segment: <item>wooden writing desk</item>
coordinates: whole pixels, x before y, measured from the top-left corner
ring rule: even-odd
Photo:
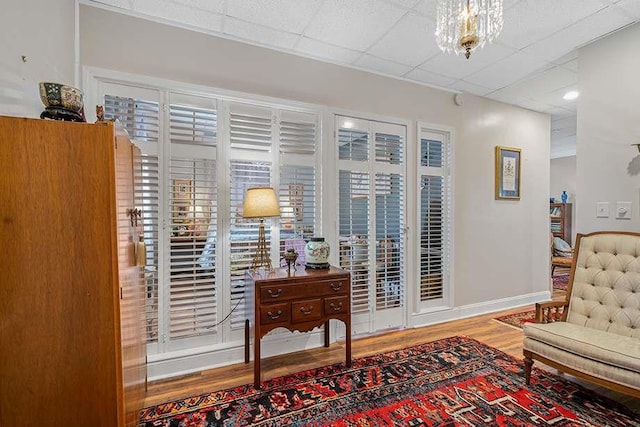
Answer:
[[[260,389],[260,339],[274,328],[283,327],[291,331],[307,332],[324,324],[324,346],[329,347],[329,319],[336,319],[344,321],[346,329],[346,365],[351,367],[351,328],[350,275],[347,271],[334,267],[324,270],[313,270],[298,266],[298,271],[292,271],[289,275],[285,269],[275,269],[270,272],[246,272],[247,278],[245,293],[246,314],[245,327],[245,363],[249,363],[250,355],[250,335],[253,330],[254,344],[254,387]]]

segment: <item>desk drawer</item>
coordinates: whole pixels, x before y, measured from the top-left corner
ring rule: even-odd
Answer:
[[[336,297],[329,297],[324,299],[324,311],[325,315],[329,316],[335,314],[342,313],[346,313],[348,310],[348,300],[347,296],[340,296]]]
[[[292,313],[292,323],[317,320],[322,318],[322,299],[310,299],[308,300],[300,301],[296,301],[291,303]]]
[[[290,284],[277,285],[261,286],[260,291],[261,302],[266,303],[287,300],[320,296],[345,295],[349,292],[349,283],[345,277],[340,279],[316,281],[302,284],[298,284],[288,285]]]
[[[261,324],[270,324],[275,323],[288,322],[290,318],[290,303],[282,303],[276,304],[264,305],[260,307],[260,320]]]

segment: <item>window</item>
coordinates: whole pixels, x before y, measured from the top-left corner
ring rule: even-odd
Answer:
[[[100,81],[97,85],[104,98],[105,118],[118,120],[142,152],[141,161],[142,176],[136,184],[137,205],[142,209],[144,218],[143,235],[147,248],[147,265],[144,272],[146,297],[146,330],[149,354],[161,356],[179,349],[185,355],[201,346],[224,345],[242,340],[244,330],[244,276],[251,263],[257,245],[258,220],[242,218],[242,207],[247,187],[272,186],[277,189],[283,218],[266,219],[266,233],[275,265],[284,248],[314,234],[318,220],[317,193],[319,178],[316,168],[318,149],[318,113],[297,111],[169,90],[137,87]]]
[[[420,245],[418,289],[418,305],[421,309],[445,305],[447,301],[447,290],[449,272],[450,234],[449,226],[450,220],[450,195],[451,189],[449,171],[451,161],[448,134],[420,129],[418,168],[419,174],[419,209]]]
[[[354,330],[358,333],[404,325],[405,301],[405,218],[404,189],[405,175],[404,165],[406,127],[398,125],[337,116],[338,162],[340,265],[351,272],[352,286],[352,307]]]

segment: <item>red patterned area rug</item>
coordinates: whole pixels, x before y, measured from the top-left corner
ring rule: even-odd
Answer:
[[[640,414],[567,380],[534,367],[531,386],[525,386],[522,361],[467,337],[453,337],[400,350],[354,360],[352,368],[345,368],[344,364],[331,365],[265,381],[261,391],[256,391],[251,384],[148,408],[141,412],[140,427],[268,426],[459,426],[525,426],[536,425],[579,426],[640,426]]]
[[[522,329],[524,323],[530,322],[534,322],[535,318],[535,310],[528,310],[522,312],[501,316],[494,319],[498,321],[517,328]]]
[[[566,291],[568,287],[569,275],[569,273],[559,273],[561,274],[557,274],[552,277],[553,283],[553,289],[556,290],[561,290]]]

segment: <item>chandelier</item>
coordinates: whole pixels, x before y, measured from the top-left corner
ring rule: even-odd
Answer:
[[[502,0],[437,0],[437,16],[436,41],[441,50],[447,52],[464,53],[467,59],[473,50],[484,45],[487,41],[492,42],[501,32],[503,25],[503,13]]]

